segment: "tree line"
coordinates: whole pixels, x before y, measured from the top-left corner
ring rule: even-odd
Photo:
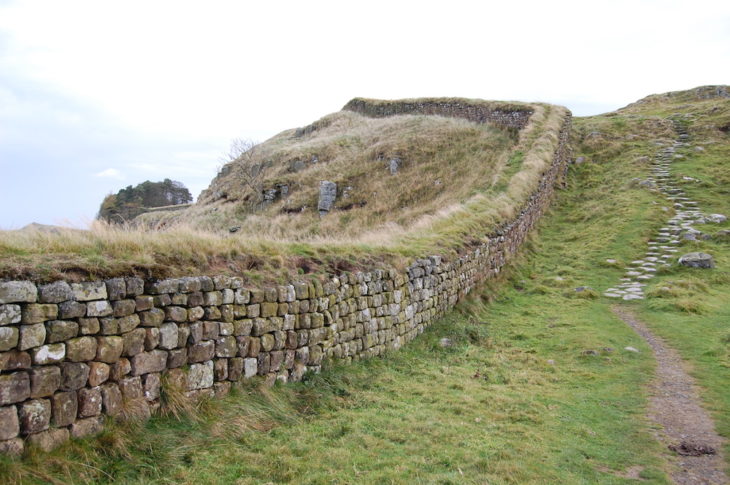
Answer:
[[[101,204],[97,218],[112,223],[120,224],[130,221],[150,208],[190,203],[193,199],[188,189],[180,182],[165,178],[162,182],[146,181],[135,186],[130,185],[120,190],[115,194],[110,194],[105,197]]]

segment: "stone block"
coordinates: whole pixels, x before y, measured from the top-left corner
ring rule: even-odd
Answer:
[[[87,307],[86,316],[91,317],[102,317],[111,316],[113,312],[113,309],[109,301],[103,300],[96,301],[91,301],[87,303]]]
[[[115,364],[111,364],[110,375],[110,380],[119,381],[129,374],[131,371],[131,364],[129,359],[121,357]]]
[[[15,323],[19,323],[21,320],[22,314],[20,305],[14,304],[4,304],[0,306],[0,325],[6,325]]]
[[[154,300],[152,296],[146,295],[140,295],[135,298],[135,309],[137,312],[141,312],[149,310],[153,308],[154,304]]]
[[[188,293],[197,292],[201,291],[202,285],[200,279],[196,277],[184,277],[179,279],[179,291],[184,293]]]
[[[253,320],[249,319],[245,319],[243,320],[238,320],[234,322],[234,328],[233,335],[238,336],[250,336],[253,328]]]
[[[223,304],[223,294],[219,291],[211,291],[209,292],[204,292],[203,294],[204,302],[204,306],[218,306]]]
[[[248,355],[250,343],[250,337],[244,336],[236,337],[235,336],[238,347],[238,355],[242,357],[246,357]]]
[[[24,443],[23,439],[18,437],[8,440],[0,441],[0,454],[9,456],[13,456],[17,457],[23,454],[24,448]]]
[[[131,299],[126,299],[122,300],[112,301],[112,313],[114,317],[123,317],[128,316],[133,314],[137,309],[136,301]]]
[[[269,372],[278,372],[282,367],[284,360],[284,352],[280,351],[272,351],[270,354],[270,363]]]
[[[257,360],[258,371],[258,375],[264,375],[269,372],[270,360],[270,354],[262,352],[258,355]]]
[[[87,307],[86,304],[74,301],[67,301],[58,304],[58,318],[63,319],[68,319],[84,317],[86,315],[86,311]]]
[[[188,352],[187,348],[181,348],[177,349],[169,350],[168,355],[167,368],[177,368],[186,365],[188,361]]]
[[[244,366],[244,359],[239,357],[235,357],[227,360],[228,364],[228,380],[232,381],[236,381],[240,380],[243,374]]]
[[[122,278],[114,278],[105,281],[107,292],[107,296],[109,300],[120,300],[126,297],[127,293],[125,280]]]
[[[4,326],[0,328],[0,351],[7,351],[13,349],[18,346],[19,340],[19,329],[16,327],[12,327]]]
[[[205,307],[204,310],[204,318],[207,320],[220,320],[222,316],[219,307],[211,306],[213,307]]]
[[[178,325],[171,322],[162,324],[159,328],[160,332],[160,338],[159,347],[165,349],[172,349],[178,347]]]
[[[38,291],[36,287],[33,283],[26,281],[8,281],[4,282],[0,282],[0,304],[13,303],[32,303],[37,301]]]
[[[144,282],[141,278],[133,277],[125,277],[126,289],[126,296],[130,297],[140,295],[144,292]]]
[[[103,335],[115,335],[119,334],[118,320],[109,316],[108,318],[103,318],[99,319],[100,325],[100,333]]]
[[[180,285],[180,279],[166,279],[164,280],[152,281],[148,281],[145,285],[145,291],[150,294],[154,295],[175,293],[179,291]]]
[[[188,295],[183,293],[176,293],[171,295],[171,299],[172,305],[187,307],[188,303]]]
[[[78,301],[83,302],[95,300],[105,300],[108,296],[105,283],[101,281],[91,282],[71,283],[71,288],[73,292],[75,300]]]
[[[248,343],[248,357],[256,357],[260,351],[261,345],[260,338],[256,337],[250,337]]]
[[[69,440],[69,431],[65,428],[52,428],[45,431],[28,436],[27,443],[38,448],[44,452],[50,452]]]
[[[89,366],[84,363],[79,363],[65,362],[61,364],[62,382],[61,386],[63,390],[77,390],[85,386],[88,380],[89,372]]]
[[[257,375],[258,369],[258,358],[245,358],[244,361],[244,377],[249,378],[253,377]]]
[[[41,323],[50,320],[56,319],[58,315],[58,306],[54,304],[28,304],[23,307],[21,313],[21,322],[27,325]]]
[[[194,363],[206,361],[212,359],[214,355],[215,351],[215,342],[211,340],[205,340],[197,344],[191,345],[188,349],[188,362]]]
[[[73,300],[74,296],[73,292],[69,284],[64,281],[56,281],[54,283],[43,285],[38,288],[39,292],[39,302],[44,303],[60,303],[66,301]]]
[[[144,350],[144,343],[146,332],[144,328],[139,328],[122,335],[123,343],[123,355],[127,357],[131,357],[138,354]]]
[[[78,399],[76,391],[70,391],[68,392],[57,392],[51,397],[52,413],[52,424],[57,427],[61,427],[68,426],[76,420],[78,409]]]
[[[54,320],[46,323],[46,342],[53,343],[63,342],[78,335],[79,329],[79,324],[74,321]]]
[[[235,357],[238,352],[238,345],[235,337],[231,336],[226,336],[216,339],[216,348],[215,353],[217,357],[222,357],[226,358]]]
[[[92,337],[80,337],[71,339],[66,342],[66,360],[73,362],[81,362],[94,360],[98,353],[98,338]],[[99,339],[106,339],[110,337],[101,337]]]
[[[31,358],[29,352],[11,351],[0,353],[0,372],[7,371],[30,369],[31,365]]]
[[[108,382],[101,386],[101,390],[103,403],[103,410],[106,415],[115,416],[121,412],[123,408],[123,399],[122,394],[117,384]]]
[[[56,366],[45,366],[35,368],[29,371],[29,374],[31,386],[31,398],[37,398],[51,396],[61,387],[62,379],[61,369]]]
[[[272,302],[265,302],[260,304],[261,313],[261,317],[267,318],[268,317],[276,316],[278,312],[278,303]]]
[[[275,337],[271,334],[265,334],[260,337],[261,348],[263,352],[267,352],[271,351],[274,347],[275,343]]]
[[[140,320],[142,325],[148,327],[159,327],[165,319],[165,312],[158,308],[152,308],[151,310],[143,312],[139,314]]]
[[[96,360],[109,364],[113,364],[114,362],[118,361],[122,354],[122,350],[124,349],[124,340],[120,337],[97,337],[96,340],[97,345],[96,350]]]
[[[79,326],[79,333],[82,335],[92,335],[96,334],[100,332],[100,324],[99,319],[95,318],[81,318],[78,320]]]
[[[16,403],[28,399],[30,396],[30,379],[27,372],[17,372],[0,376],[0,406]]]
[[[51,405],[50,400],[44,399],[36,399],[24,402],[18,406],[18,414],[21,432],[26,435],[43,431],[49,428],[51,413]]]
[[[205,316],[205,312],[203,308],[200,306],[195,306],[193,307],[188,309],[188,321],[193,322],[197,321],[201,319]]]
[[[57,344],[44,345],[36,348],[31,351],[32,358],[35,365],[44,365],[58,363],[64,360],[66,353],[66,346],[62,342]]]
[[[140,377],[128,377],[119,381],[119,387],[121,392],[124,399],[129,400],[133,400],[143,398],[143,391],[142,382]]]
[[[100,415],[102,408],[102,402],[101,387],[93,387],[91,388],[84,388],[79,390],[77,394],[78,396],[78,416],[82,418]]]
[[[146,400],[150,402],[155,401],[160,398],[160,394],[161,384],[160,374],[156,373],[151,373],[144,376],[142,380],[143,388],[143,394]]]
[[[83,419],[80,419],[71,425],[70,430],[71,436],[75,438],[81,438],[98,434],[103,430],[103,419],[100,415]]]
[[[218,359],[214,361],[214,379],[216,382],[226,380],[228,377],[228,359]]]
[[[21,325],[19,328],[19,335],[18,350],[25,350],[43,345],[46,337],[46,331],[44,323],[36,323],[38,324],[26,325]]]
[[[88,364],[90,369],[89,374],[88,384],[93,387],[99,386],[105,382],[109,379],[111,369],[109,365],[105,363],[93,361]]]
[[[143,352],[135,355],[131,360],[131,372],[132,376],[139,376],[143,374],[158,372],[162,372],[166,368],[168,353],[162,350],[154,350],[149,352]]]
[[[140,319],[138,315],[134,314],[128,316],[115,319],[118,325],[119,333],[125,333],[130,332],[135,329],[140,325]]]
[[[203,363],[199,363],[191,364],[187,376],[187,389],[192,390],[208,388],[212,387],[214,380],[214,365],[212,360],[209,360]]]
[[[169,321],[176,322],[186,322],[188,319],[188,313],[187,309],[182,307],[176,306],[169,306],[165,308],[165,319]]]
[[[177,347],[185,347],[189,339],[190,331],[189,324],[180,324],[178,327],[178,340]]]
[[[160,341],[160,332],[159,328],[151,327],[145,329],[145,340],[144,345],[146,351],[152,350],[158,346]]]
[[[188,294],[188,307],[198,307],[203,305],[204,303],[204,297],[202,292],[198,291]]]
[[[4,407],[0,407],[0,441],[8,440],[16,437],[20,433],[20,429],[17,409],[16,406],[6,406]]]

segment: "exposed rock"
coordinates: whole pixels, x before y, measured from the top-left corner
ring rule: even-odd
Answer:
[[[59,392],[53,395],[51,399],[52,409],[52,421],[53,425],[58,427],[67,426],[74,422],[77,416],[78,402],[77,394],[74,390],[69,392]]]
[[[18,343],[19,339],[19,329],[16,327],[0,327],[0,352],[10,350],[16,347]]]
[[[69,284],[64,281],[58,281],[53,283],[42,286],[38,288],[39,292],[39,301],[42,303],[60,303],[69,300],[73,300],[74,294]]]
[[[36,287],[33,283],[26,281],[9,281],[5,282],[0,282],[0,304],[11,303],[17,303],[26,302],[31,303],[37,301],[38,292]]]
[[[21,320],[21,309],[20,305],[12,304],[4,304],[0,306],[0,325],[6,325],[15,323],[19,323]]]
[[[191,364],[187,376],[187,386],[188,390],[194,390],[212,387],[214,380],[214,367],[212,359],[199,364]]]
[[[703,268],[707,269],[715,267],[714,260],[712,256],[706,253],[698,252],[694,252],[683,255],[679,259],[679,263],[684,266],[696,268]]]
[[[47,343],[54,343],[63,342],[77,336],[79,329],[79,324],[74,321],[55,320],[46,323],[47,336]]]
[[[49,427],[51,415],[51,404],[49,400],[45,399],[38,399],[25,402],[18,406],[18,412],[21,430],[23,434],[37,433],[45,430]]]
[[[391,175],[392,175],[396,174],[399,170],[402,163],[401,159],[396,157],[389,160],[389,170]]]
[[[31,435],[27,438],[27,442],[45,452],[50,452],[65,442],[69,439],[69,431],[65,428],[52,428],[45,431]]]
[[[6,407],[0,407],[0,441],[2,441],[14,438],[19,434],[20,430],[17,409],[15,406],[8,406]]]
[[[321,181],[319,194],[318,209],[320,216],[324,216],[332,210],[336,199],[337,189],[337,184],[330,181]]]
[[[41,323],[33,325],[23,325],[18,328],[20,333],[19,337],[18,350],[22,351],[42,345],[45,341],[46,331],[45,326]]]
[[[44,365],[58,363],[64,360],[66,353],[66,345],[62,343],[55,344],[51,344],[40,346],[32,351],[33,363],[36,365]]]
[[[710,214],[705,216],[706,223],[707,222],[719,224],[724,222],[727,221],[727,217],[725,215],[721,214]]]
[[[107,298],[107,289],[105,283],[102,281],[73,283],[70,285],[76,301],[84,302],[94,300],[102,300]]]

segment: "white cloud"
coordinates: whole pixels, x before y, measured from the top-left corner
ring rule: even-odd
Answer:
[[[97,173],[93,176],[104,178],[111,178],[119,180],[123,180],[125,178],[123,174],[118,170],[114,168],[110,168]]]

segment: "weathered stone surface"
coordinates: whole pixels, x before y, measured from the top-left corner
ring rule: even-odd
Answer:
[[[66,359],[72,362],[81,362],[93,360],[98,353],[97,344],[98,340],[94,337],[79,337],[77,338],[71,339],[66,342]],[[99,337],[105,339],[115,337]]]
[[[334,182],[328,181],[320,181],[318,208],[320,216],[326,215],[334,207],[337,191],[337,186]]]
[[[35,324],[56,319],[58,315],[58,306],[54,304],[29,304],[22,307],[21,318],[22,323],[27,324]]]
[[[145,329],[145,340],[144,345],[146,351],[152,350],[158,346],[160,341],[160,331],[158,328],[150,327]]]
[[[165,323],[160,326],[160,340],[159,347],[163,349],[172,349],[178,347],[178,328],[177,324],[169,322],[171,323]]]
[[[103,420],[99,415],[94,417],[89,417],[85,419],[80,419],[71,425],[70,432],[71,436],[75,438],[81,438],[98,434],[103,430]]]
[[[66,353],[66,346],[62,342],[57,344],[44,345],[36,348],[31,351],[34,365],[44,365],[58,363],[64,360]]]
[[[154,350],[149,352],[143,352],[136,355],[131,359],[131,372],[133,376],[139,376],[143,374],[158,372],[162,372],[166,367],[168,353],[162,350]]]
[[[113,278],[105,281],[107,291],[107,295],[108,299],[113,301],[118,300],[125,298],[127,293],[126,288],[126,281],[122,278]]]
[[[244,359],[239,357],[228,359],[228,379],[232,381],[236,381],[240,380],[243,374],[244,366]]]
[[[124,398],[130,400],[138,399],[143,397],[143,391],[142,382],[140,377],[128,377],[120,380],[119,385],[120,390]]]
[[[88,383],[90,386],[95,387],[101,385],[109,379],[110,371],[110,367],[108,364],[100,362],[91,362],[88,364],[90,369]]]
[[[145,288],[146,292],[153,295],[175,293],[179,291],[180,285],[180,279],[165,279],[167,280],[151,281],[146,283]]]
[[[96,350],[96,360],[109,364],[113,364],[114,362],[118,361],[122,354],[122,350],[124,350],[124,340],[120,337],[97,337],[96,340],[97,345]]]
[[[214,379],[216,382],[226,380],[228,377],[228,364],[227,359],[218,359],[214,361]]]
[[[144,292],[144,281],[140,278],[132,277],[125,278],[127,296],[131,297],[135,296],[140,295]]]
[[[0,375],[0,406],[11,404],[22,401],[30,397],[30,378],[27,372],[15,372],[11,374]]]
[[[112,416],[118,415],[122,411],[123,401],[122,394],[117,384],[113,383],[105,383],[101,388],[103,403],[103,410],[105,414]]]
[[[86,316],[91,317],[104,317],[112,315],[113,309],[111,305],[108,301],[104,300],[97,301],[90,301],[86,304],[87,306]]]
[[[187,376],[187,390],[193,390],[212,387],[214,380],[214,366],[212,360],[201,363],[191,364]]]
[[[188,318],[188,313],[187,309],[182,307],[176,306],[169,306],[165,308],[165,319],[174,322],[186,322]]]
[[[22,438],[13,438],[13,439],[2,441],[0,441],[0,454],[11,456],[19,456],[23,454],[24,448],[24,442]]]
[[[215,351],[215,342],[211,340],[207,340],[193,345],[188,348],[188,361],[192,363],[203,362],[212,359],[214,355]]]
[[[144,396],[147,401],[154,401],[159,399],[160,395],[161,383],[160,374],[156,373],[150,373],[143,377],[143,392]]]
[[[53,343],[63,342],[77,336],[79,331],[79,324],[74,321],[54,320],[46,323],[46,342]]]
[[[151,310],[144,312],[140,313],[139,315],[142,325],[148,327],[159,327],[164,320],[165,316],[165,312],[158,308],[152,308]]]
[[[86,315],[86,304],[74,301],[67,301],[58,304],[59,311],[58,314],[58,318],[63,319],[69,319],[83,317]]]
[[[131,372],[131,364],[128,358],[121,357],[118,361],[111,365],[110,374],[110,380],[119,381],[121,380]]]
[[[19,333],[18,350],[25,350],[43,345],[46,335],[46,331],[45,326],[41,323],[30,325],[21,325],[19,328]]]
[[[31,366],[31,358],[29,352],[13,351],[4,352],[0,353],[0,372],[4,371],[8,371],[29,369]]]
[[[126,299],[124,300],[112,301],[113,316],[118,317],[123,317],[128,316],[132,314],[136,311],[137,307],[136,300]]]
[[[4,407],[0,407],[0,441],[8,440],[14,438],[19,434],[20,430],[17,409],[15,406],[6,406]]]
[[[123,356],[131,357],[138,354],[144,350],[144,343],[146,332],[144,328],[139,328],[122,335],[123,343]]]
[[[103,335],[117,335],[119,332],[118,320],[114,318],[109,317],[107,318],[103,318],[99,319],[100,325],[100,333]]]
[[[5,325],[17,323],[21,322],[21,309],[20,305],[14,304],[4,304],[0,306],[0,325]]]
[[[62,381],[62,377],[60,368],[56,366],[44,366],[32,369],[29,373],[31,385],[31,398],[37,398],[50,396],[60,388]]]
[[[203,339],[208,340],[216,339],[220,335],[219,330],[219,322],[207,321],[203,323]]]
[[[77,390],[85,386],[88,380],[89,372],[89,366],[84,363],[80,363],[65,362],[61,364],[62,378],[62,390]]]
[[[59,303],[73,299],[74,295],[69,284],[64,281],[57,281],[53,283],[41,286],[38,288],[39,292],[39,302],[44,303]]]
[[[19,329],[16,327],[12,327],[4,326],[0,328],[0,352],[10,350],[14,348],[18,345],[19,339]]]
[[[188,309],[188,321],[193,322],[197,321],[201,319],[205,316],[205,310],[200,306],[195,306],[193,307]]]
[[[52,424],[57,427],[67,426],[74,422],[76,419],[78,408],[78,401],[77,394],[74,390],[67,392],[59,392],[54,394],[51,399],[52,409]]]
[[[223,357],[228,358],[237,356],[238,350],[238,345],[235,337],[231,336],[226,336],[216,339],[216,348],[215,353],[217,357]]]
[[[260,337],[261,348],[264,352],[268,352],[272,350],[274,348],[275,340],[274,336],[271,334],[265,334]]]
[[[177,368],[187,364],[188,360],[188,353],[187,348],[181,348],[179,349],[174,349],[169,351],[168,355],[167,368]]]
[[[256,375],[258,371],[258,358],[245,358],[244,361],[244,378],[250,378]]]
[[[101,387],[94,387],[92,388],[83,388],[78,391],[78,416],[81,418],[100,415],[102,408],[102,402]]]
[[[700,252],[694,252],[683,255],[679,259],[679,263],[684,266],[696,268],[700,268],[709,269],[715,267],[714,260],[712,256],[708,254]]]
[[[72,283],[71,288],[73,292],[75,300],[78,301],[83,302],[95,300],[104,300],[108,297],[105,283],[101,281],[92,282]]]
[[[24,402],[18,406],[18,415],[20,424],[21,432],[25,434],[37,433],[43,431],[49,427],[51,415],[51,405],[50,400],[44,399],[37,399]]]
[[[55,449],[64,443],[69,439],[69,431],[65,428],[52,428],[42,432],[30,435],[27,439],[28,444],[36,447],[45,452],[49,452]]]
[[[134,314],[125,317],[117,318],[116,320],[118,327],[120,333],[126,333],[131,331],[137,328],[140,324],[140,319],[138,315]]]
[[[138,312],[146,311],[152,309],[154,304],[154,300],[152,296],[146,295],[140,295],[135,298],[135,306],[136,306],[135,310]]]
[[[37,301],[38,292],[36,287],[33,283],[26,281],[8,281],[4,282],[0,282],[0,304],[11,303],[31,303]]]

